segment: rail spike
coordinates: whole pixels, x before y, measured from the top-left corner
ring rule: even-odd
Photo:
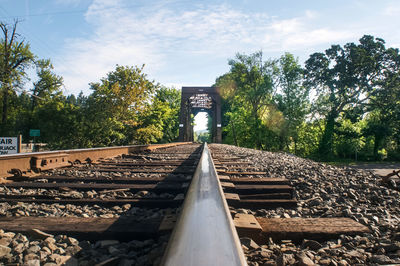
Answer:
[[[226,201],[224,197],[221,185],[217,177],[216,170],[206,143],[203,145],[203,152],[189,188],[179,217],[166,249],[161,265],[185,265],[189,266],[202,265],[247,265],[245,257]]]

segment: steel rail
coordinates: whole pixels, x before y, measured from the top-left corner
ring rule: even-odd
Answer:
[[[17,169],[21,172],[35,170],[32,168],[40,169],[41,165],[40,164],[42,160],[48,160],[47,165],[42,170],[46,170],[61,167],[65,167],[68,161],[73,162],[77,160],[83,162],[88,158],[89,158],[93,161],[103,158],[114,157],[123,154],[128,154],[132,152],[139,152],[143,151],[182,145],[188,144],[191,142],[178,142],[174,143],[162,144],[140,145],[107,147],[95,148],[48,151],[29,153],[23,153],[7,155],[0,155],[0,178],[11,176],[10,171],[12,169]],[[64,157],[65,164],[61,164],[54,163],[54,158],[58,157]],[[33,165],[33,159],[38,158],[37,163]],[[52,160],[53,164],[48,163]]]
[[[226,201],[208,148],[206,142],[203,148],[203,152],[189,188],[187,192],[179,218],[171,236],[164,254],[161,265],[174,266],[234,265],[247,265],[241,245]]]

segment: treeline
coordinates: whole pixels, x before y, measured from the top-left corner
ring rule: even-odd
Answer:
[[[235,145],[273,151],[284,151],[301,156],[319,159],[346,158],[365,160],[390,159],[400,159],[400,57],[398,49],[386,48],[384,40],[365,35],[356,43],[348,43],[343,46],[333,45],[324,52],[312,54],[302,67],[293,54],[286,53],[278,59],[264,59],[261,51],[249,55],[237,54],[235,58],[229,61],[230,71],[216,79],[215,85],[219,86],[223,100],[223,142]],[[40,129],[42,135],[36,140],[48,143],[51,149],[76,148],[177,141],[180,101],[180,90],[164,87],[148,78],[140,66],[118,66],[98,82],[89,83],[91,94],[87,96],[82,94],[65,96],[62,91],[64,79],[55,73],[50,60],[37,58],[30,50],[29,44],[20,39],[16,32],[17,23],[10,25],[0,23],[3,34],[0,39],[0,109],[1,115],[0,136],[15,136],[22,133],[24,141],[30,139],[29,129]],[[37,70],[34,82],[28,81],[28,68]],[[209,139],[209,134],[202,134],[199,139]],[[26,91],[27,84],[32,88]]]
[[[223,100],[223,135],[224,142],[241,146],[273,151],[284,151],[305,157],[310,157],[322,160],[329,160],[335,157],[367,160],[390,159],[400,159],[400,58],[398,49],[386,48],[384,40],[365,35],[356,43],[348,43],[343,46],[333,45],[324,52],[311,54],[303,68],[292,54],[287,53],[277,60],[263,60],[262,51],[250,55],[238,54],[235,59],[229,61],[230,71],[216,79],[216,84],[221,89]]]
[[[30,50],[29,44],[19,39],[16,30],[17,23],[10,25],[0,23],[0,27],[3,34],[0,43],[1,56],[0,61],[0,83],[1,87],[0,104],[1,115],[0,136],[15,136],[22,133],[24,141],[32,139],[29,135],[30,129],[39,129],[42,135],[35,140],[49,144],[49,149],[58,149],[92,147],[135,144],[143,144],[176,141],[178,134],[178,114],[180,106],[180,90],[164,87],[153,81],[149,80],[143,72],[143,67],[118,66],[99,82],[89,84],[92,93],[88,96],[81,94],[77,97],[73,95],[65,96],[62,91],[63,85],[63,78],[54,73],[50,60],[38,59]],[[28,69],[36,69],[35,81],[31,85],[32,89],[28,90],[23,89],[28,83]]]

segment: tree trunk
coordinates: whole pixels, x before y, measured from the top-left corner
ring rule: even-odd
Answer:
[[[379,134],[375,134],[374,137],[374,147],[373,152],[374,160],[378,160],[380,159],[378,153],[380,145],[382,138]]]
[[[234,141],[235,146],[238,146],[237,137],[235,127],[234,121],[233,120],[231,121],[232,127],[232,133]]]
[[[261,134],[261,130],[258,119],[256,118],[256,146],[257,149],[260,150],[262,149]]]
[[[262,147],[261,142],[262,144],[261,137],[261,128],[260,128],[258,116],[257,110],[253,105],[252,116],[254,120],[254,128],[255,132],[254,136],[255,140],[256,149],[261,150]]]
[[[286,136],[282,135],[285,133],[281,133],[279,136],[279,150],[282,151],[283,151],[286,143],[285,138],[286,140]]]
[[[297,155],[298,153],[298,137],[299,139],[298,133],[299,129],[300,128],[296,127],[294,133],[294,135],[292,136],[294,144],[294,154]]]
[[[2,118],[2,123],[4,127],[7,121],[8,109],[8,86],[5,86],[4,89],[3,95]]]
[[[319,147],[319,153],[322,158],[326,159],[330,158],[333,154],[333,139],[334,133],[335,119],[337,118],[337,114],[336,112],[332,112],[328,115],[327,119],[326,124]]]

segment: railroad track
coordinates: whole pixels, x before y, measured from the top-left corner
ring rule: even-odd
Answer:
[[[0,260],[5,263],[41,263],[45,262],[94,265],[223,265],[245,265],[248,250],[276,241],[291,239],[295,242],[306,238],[327,238],[345,234],[354,235],[370,230],[348,219],[327,220],[299,219],[273,219],[257,217],[257,213],[276,208],[296,208],[297,204],[295,189],[287,179],[270,176],[264,167],[255,167],[246,155],[227,152],[216,144],[210,148],[197,144],[186,144],[129,148],[104,152],[85,150],[80,153],[73,151],[27,155],[19,167],[16,156],[10,158],[8,173],[14,174],[5,179],[0,189],[0,242]],[[267,256],[259,261],[271,262],[271,258]]]

